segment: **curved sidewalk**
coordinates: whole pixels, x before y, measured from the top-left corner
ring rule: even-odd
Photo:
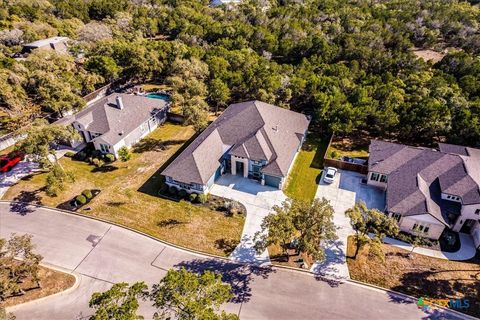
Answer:
[[[436,250],[420,247],[416,247],[413,251],[415,253],[431,257],[447,260],[463,261],[471,259],[476,255],[476,250],[474,246],[473,240],[469,234],[459,233],[460,238],[461,246],[459,250],[453,253]],[[413,246],[405,242],[387,237],[383,239],[383,242],[405,250],[412,251]]]

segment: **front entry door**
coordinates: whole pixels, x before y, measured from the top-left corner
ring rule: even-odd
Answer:
[[[460,231],[460,232],[469,234],[471,231],[471,227],[474,225],[475,221],[476,220],[471,219],[467,219],[464,223]]]
[[[236,165],[236,175],[238,175],[243,176],[244,174],[244,163],[242,162],[238,162],[237,160]]]

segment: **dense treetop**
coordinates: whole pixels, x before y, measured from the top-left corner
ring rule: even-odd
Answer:
[[[61,112],[82,107],[79,97],[105,83],[121,78],[139,81],[168,79],[174,85],[178,103],[184,105],[187,116],[204,123],[205,100],[212,107],[222,107],[232,102],[250,99],[258,99],[296,110],[312,114],[319,128],[348,133],[355,129],[366,129],[376,135],[426,143],[436,138],[444,137],[451,142],[475,145],[480,141],[480,34],[479,30],[480,8],[466,1],[394,0],[320,0],[246,1],[232,9],[208,7],[208,1],[188,0],[0,0],[0,106],[6,113],[9,126],[15,128],[36,115],[47,112]],[[22,62],[10,58],[24,43],[54,35],[67,36],[75,40],[71,57],[36,52]],[[412,48],[431,49],[448,52],[440,62],[434,64],[415,58]],[[187,68],[201,68],[202,76],[196,79],[196,72]]]

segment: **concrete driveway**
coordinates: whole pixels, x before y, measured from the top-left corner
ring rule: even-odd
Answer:
[[[280,205],[286,198],[285,194],[280,190],[267,186],[263,186],[258,182],[238,176],[231,175],[227,174],[219,178],[215,183],[210,192],[215,195],[238,201],[246,207],[247,211],[247,215],[241,237],[241,242],[232,253],[230,257],[233,261],[253,263],[262,265],[271,263],[266,249],[262,254],[257,254],[254,248],[254,237],[257,232],[261,230],[261,225],[263,218],[271,212],[271,208],[275,205]]]
[[[243,320],[256,319],[337,319],[458,319],[462,318],[438,309],[432,314],[427,314],[416,308],[415,301],[403,298],[399,295],[348,283],[335,285],[316,279],[309,274],[274,268],[262,268],[210,258],[177,249],[131,231],[105,223],[48,209],[23,206],[21,213],[9,203],[3,201],[0,205],[0,237],[5,238],[14,232],[20,234],[28,233],[33,235],[36,251],[43,255],[45,262],[78,274],[80,278],[78,287],[70,292],[7,309],[16,315],[18,320],[29,319],[43,320],[88,319],[93,310],[87,306],[92,293],[107,290],[114,283],[121,281],[144,281],[150,286],[160,280],[168,269],[184,267],[188,270],[198,272],[208,269],[220,273],[224,281],[231,284],[234,297],[224,308],[227,312],[235,313]],[[154,311],[149,301],[140,301],[140,314],[151,320]]]
[[[314,272],[323,276],[340,281],[346,280],[350,278],[346,261],[347,241],[347,237],[354,233],[349,220],[345,215],[345,211],[354,206],[356,202],[364,201],[369,208],[375,208],[383,210],[384,206],[384,192],[378,189],[364,184],[361,181],[367,177],[361,174],[349,171],[339,170],[333,184],[326,184],[322,177],[316,193],[316,198],[326,198],[334,208],[334,223],[337,229],[338,240],[330,244],[326,245],[326,258],[324,262],[314,264],[311,269]]]
[[[22,178],[30,174],[35,170],[38,169],[38,164],[34,162],[22,161],[15,166],[12,170],[6,173],[0,173],[0,199],[2,199],[4,195],[10,187],[18,182]]]

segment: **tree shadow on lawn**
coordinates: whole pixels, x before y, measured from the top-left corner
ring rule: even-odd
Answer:
[[[469,308],[461,310],[456,310],[478,317],[480,316],[480,270],[476,269],[472,270],[458,270],[420,271],[408,272],[403,275],[401,279],[401,284],[391,288],[392,290],[408,294],[417,297],[448,299],[456,299],[459,297],[469,300],[470,304]],[[456,271],[463,271],[476,273],[468,279],[433,279],[434,275],[445,272],[454,272]],[[399,297],[392,294],[390,296],[391,301],[398,303],[412,303],[407,301],[397,298]]]
[[[196,260],[184,261],[174,266],[177,268],[184,268],[190,272],[201,273],[207,270],[222,274],[222,281],[231,285],[233,297],[230,302],[237,304],[247,302],[250,300],[252,294],[250,284],[257,278],[268,279],[269,274],[276,271],[270,267],[261,267],[252,265],[232,263],[234,262],[211,259],[204,260],[200,259],[194,259]]]
[[[238,240],[229,239],[223,238],[215,240],[215,247],[223,251],[226,255],[230,255],[235,249],[238,246],[239,242]]]
[[[44,187],[33,191],[27,191],[23,190],[16,196],[11,200],[14,201],[10,203],[10,211],[17,213],[23,216],[29,213],[34,212],[34,209],[29,206],[41,205],[41,198],[38,194],[46,189]]]
[[[160,221],[156,225],[163,228],[167,228],[171,229],[177,226],[182,225],[187,223],[176,219],[165,219]]]
[[[182,144],[188,141],[186,140],[168,140],[164,141],[152,138],[144,138],[133,147],[132,151],[135,153],[142,153],[152,151],[158,152],[166,150],[169,146],[181,144]]]
[[[118,170],[119,168],[115,166],[109,165],[103,165],[105,166],[98,167],[94,167],[91,171],[92,173],[101,172],[101,173],[112,172]]]

